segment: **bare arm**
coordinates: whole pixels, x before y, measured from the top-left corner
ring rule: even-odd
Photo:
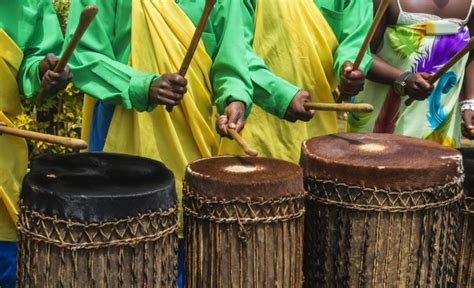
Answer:
[[[474,53],[471,51],[466,67],[463,90],[460,96],[460,100],[474,99]],[[474,139],[474,135],[470,131],[474,129],[474,111],[469,110],[465,110],[462,114],[463,119],[462,132],[465,137],[470,139]],[[474,20],[471,18],[468,24],[468,27],[472,34],[474,30]]]

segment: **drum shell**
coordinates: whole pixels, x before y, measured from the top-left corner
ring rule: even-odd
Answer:
[[[316,170],[325,171],[323,166],[305,166],[314,164],[303,149],[302,161],[305,174],[305,186],[308,194],[305,229],[304,252],[304,287],[446,287],[454,284],[456,279],[457,251],[459,244],[459,224],[461,204],[463,198],[461,166],[458,175],[445,184],[421,187],[410,190],[392,190],[344,183],[344,179],[322,179],[315,176],[312,172]]]
[[[474,148],[464,148],[460,150],[463,155],[463,160],[466,178],[465,179],[464,188],[466,196],[465,195],[464,204],[462,208],[461,231],[461,243],[459,251],[459,262],[457,280],[457,287],[474,287],[474,210]]]
[[[161,213],[150,213],[113,222],[87,225],[45,216],[28,210],[22,205],[19,220],[18,264],[17,269],[17,287],[176,287],[177,255],[178,238],[177,233],[177,212],[176,207]]]
[[[294,178],[293,192],[285,196],[274,197],[280,192],[275,192],[270,199],[253,199],[249,197],[237,197],[230,199],[224,199],[219,197],[209,197],[210,192],[220,195],[217,191],[200,191],[203,186],[229,191],[234,189],[238,191],[238,186],[231,183],[226,186],[211,185],[199,183],[197,174],[186,173],[183,197],[185,258],[184,263],[184,287],[302,287],[303,276],[302,271],[304,216],[305,209],[304,204],[305,194],[303,188],[303,182],[301,170],[296,166],[297,172]],[[261,190],[254,194],[264,195]],[[283,185],[287,190],[290,185]],[[222,178],[215,181],[226,181]],[[247,188],[245,193],[251,194]],[[258,161],[267,161],[260,158]]]

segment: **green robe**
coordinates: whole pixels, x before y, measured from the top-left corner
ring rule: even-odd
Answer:
[[[315,4],[320,10],[332,29],[340,45],[337,49],[334,55],[334,70],[338,79],[340,76],[341,65],[346,61],[354,62],[360,48],[367,34],[373,19],[373,5],[372,0],[313,0]],[[262,59],[257,56],[250,45],[248,47],[249,69],[254,87],[254,102],[264,110],[278,117],[283,118],[290,103],[294,96],[300,88],[277,76],[271,72]],[[254,25],[253,23],[257,0],[244,0],[244,12],[245,34],[247,43],[252,43],[254,35]],[[368,50],[361,64],[360,69],[366,73],[372,65],[373,61],[369,51]]]
[[[131,45],[131,0],[72,0],[68,29],[66,33],[66,40],[71,37],[78,22],[81,10],[88,4],[95,3],[99,9],[99,13],[80,43],[70,62],[74,77],[74,82],[77,87],[86,93],[98,99],[114,105],[121,105],[128,109],[134,108],[138,111],[150,111],[155,107],[148,105],[148,93],[151,81],[159,75],[137,71],[127,65],[129,60]],[[246,63],[241,56],[246,54],[243,39],[241,8],[239,1],[218,0],[211,14],[202,37],[206,50],[213,61],[210,75],[214,91],[215,103],[221,113],[229,102],[237,100],[245,103],[249,114],[252,103],[252,86]],[[180,7],[196,26],[204,6],[205,0],[176,0]]]
[[[30,98],[37,94],[41,89],[41,83],[40,74],[38,68],[40,62],[49,52],[59,56],[63,43],[63,37],[56,13],[49,0],[21,0],[9,1],[5,0],[0,2],[0,26],[24,53],[24,58],[18,74],[18,82],[21,92],[25,97]]]

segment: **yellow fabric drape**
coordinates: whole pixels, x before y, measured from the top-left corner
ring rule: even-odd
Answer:
[[[295,85],[310,92],[312,101],[330,103],[334,102],[332,92],[336,86],[337,79],[333,71],[333,55],[338,45],[337,40],[330,27],[312,0],[258,0],[254,19],[255,23],[255,31],[253,47],[258,56],[262,58],[272,72]],[[258,107],[254,106],[243,132],[243,137],[260,152],[260,156],[274,158],[278,158],[297,163],[300,156],[300,148],[303,141],[314,136],[337,132],[337,118],[335,112],[318,112],[312,121],[305,123],[301,122],[293,123],[287,122],[265,112]],[[224,139],[221,144],[220,154],[242,154],[242,150],[236,144],[231,141]]]
[[[209,75],[212,62],[201,41],[197,50],[187,74],[188,84],[188,92],[184,97],[180,105],[176,106],[171,113],[167,112],[164,106],[157,106],[153,112],[147,113],[139,113],[134,110],[127,110],[120,106],[116,107],[105,145],[104,151],[132,154],[152,158],[161,161],[174,173],[176,180],[176,186],[181,210],[181,199],[182,181],[186,165],[191,161],[201,158],[216,155],[218,147],[217,137],[214,128],[213,107]],[[130,64],[134,69],[145,72],[161,74],[178,71],[196,27],[173,0],[132,0],[132,44],[130,60]]]
[[[16,241],[16,231],[15,224],[18,199],[22,181],[27,169],[28,155],[28,151],[26,141],[21,138],[5,135],[0,135],[0,142],[0,241]],[[23,58],[23,54],[21,50],[7,34],[4,30],[0,29],[0,121],[5,122],[9,127],[14,127],[11,121],[14,117],[20,113],[22,109],[20,101],[17,79],[18,70]]]

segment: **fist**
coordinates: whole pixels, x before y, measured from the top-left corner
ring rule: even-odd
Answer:
[[[55,55],[50,53],[40,62],[39,66],[39,70],[42,81],[42,87],[50,94],[55,94],[62,90],[64,90],[72,78],[72,74],[70,70],[69,66],[66,66],[63,71],[58,73],[54,72],[54,69],[57,64],[59,60]]]
[[[353,70],[353,64],[347,60],[343,65],[341,71],[340,79],[341,79],[339,88],[342,95],[349,96],[355,96],[361,92],[364,88],[365,80],[366,77],[363,71],[357,70]]]
[[[293,98],[290,104],[284,117],[284,119],[291,122],[295,122],[299,120],[307,122],[312,119],[315,113],[313,110],[308,110],[304,108],[304,103],[310,102],[311,98],[308,92],[304,90],[300,90]]]
[[[434,86],[428,82],[432,75],[425,73],[414,73],[407,79],[406,84],[406,92],[409,97],[418,100],[424,100],[430,96],[434,88]]]
[[[245,123],[245,119],[244,119],[246,107],[244,103],[239,101],[235,101],[230,103],[225,109],[223,115],[219,116],[216,123],[216,129],[219,134],[223,137],[228,137],[228,133],[227,129],[229,128],[235,130],[238,134],[244,127]]]
[[[187,80],[179,74],[176,73],[172,74],[164,74],[159,78],[154,80],[150,86],[149,95],[149,102],[155,104],[170,106],[175,106],[179,104],[187,90]]]
[[[474,138],[474,111],[470,110],[464,110],[462,114],[463,121],[461,129],[462,131],[463,136],[471,140],[473,140]]]

